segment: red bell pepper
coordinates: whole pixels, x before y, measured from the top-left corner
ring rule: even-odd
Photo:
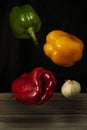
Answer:
[[[35,104],[42,104],[47,101],[52,97],[54,91],[55,91],[57,84],[56,78],[55,77],[53,73],[52,72],[41,67],[38,67],[36,68],[30,72],[25,73],[13,81],[11,86],[12,88],[12,94],[13,96],[16,100],[28,105]]]

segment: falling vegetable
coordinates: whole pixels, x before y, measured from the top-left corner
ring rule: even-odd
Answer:
[[[63,67],[70,67],[72,66],[77,62],[81,60],[83,54],[84,44],[82,40],[81,40],[77,37],[73,35],[72,35],[60,30],[56,30],[49,32],[47,36],[46,37],[46,42],[43,47],[44,52],[48,58],[49,57],[56,65],[59,65]]]
[[[37,104],[39,105],[40,103],[40,105],[47,101],[52,97],[53,93],[54,92],[56,88],[57,82],[53,73],[52,72],[41,67],[37,67],[39,68],[36,68],[30,72],[26,73],[25,73],[13,81],[12,86],[11,84],[12,90],[12,94],[13,96],[16,100],[28,105]]]
[[[81,92],[81,87],[80,83],[74,80],[66,80],[62,87],[61,86],[61,91],[62,95],[64,95],[66,97],[71,97],[76,95]]]
[[[39,17],[35,11],[31,6],[32,5],[27,4],[20,7],[18,6],[13,7],[9,15],[9,20],[10,26],[14,34],[17,38],[22,39],[32,38],[34,42],[37,46],[38,43],[38,40],[35,34],[35,33],[39,31],[41,27],[41,21]]]

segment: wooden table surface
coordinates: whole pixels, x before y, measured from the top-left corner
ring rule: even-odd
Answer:
[[[87,128],[87,93],[81,93],[75,97],[67,99],[64,97],[59,93],[54,93],[53,97],[47,102],[45,104],[36,106],[35,105],[29,106],[16,102],[12,97],[11,93],[0,93],[0,130],[39,130],[44,130],[42,129],[49,130],[86,130]]]

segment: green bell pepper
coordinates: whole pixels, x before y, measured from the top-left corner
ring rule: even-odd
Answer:
[[[12,30],[12,31],[17,38],[22,39],[32,38],[35,44],[38,44],[38,42],[37,38],[35,34],[36,32],[40,31],[41,25],[41,21],[39,17],[35,11],[31,6],[32,5],[27,4],[25,5],[20,6],[22,7],[17,6],[13,7],[11,11],[10,10],[9,19],[9,23]]]

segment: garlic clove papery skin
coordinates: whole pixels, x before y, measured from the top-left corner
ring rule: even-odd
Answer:
[[[61,90],[62,95],[66,97],[72,97],[76,95],[81,92],[81,87],[80,83],[74,80],[66,80],[64,84],[62,85]]]

